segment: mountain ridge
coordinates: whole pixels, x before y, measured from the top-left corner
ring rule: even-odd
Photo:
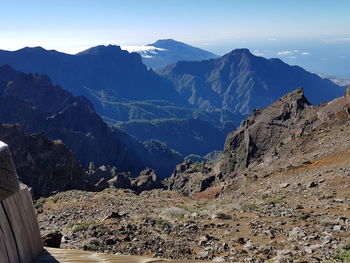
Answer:
[[[223,108],[242,115],[243,117],[249,115],[253,109],[266,106],[284,94],[289,92],[300,86],[304,87],[306,92],[312,103],[318,103],[335,98],[343,93],[343,89],[328,80],[323,80],[315,74],[310,73],[297,66],[291,66],[278,59],[268,59],[261,57],[254,56],[248,49],[236,49],[217,59],[207,60],[199,62],[187,62],[183,61],[175,63],[157,71],[158,73],[166,78],[174,84],[177,91],[185,97],[189,103],[203,109],[211,110],[217,108]]]
[[[149,151],[155,149],[148,149],[141,143],[123,131],[118,129],[112,129],[104,123],[100,116],[96,114],[93,106],[85,97],[75,97],[69,92],[62,89],[61,87],[52,85],[50,80],[46,75],[31,74],[27,74],[13,70],[8,66],[0,67],[0,121],[3,123],[20,123],[25,131],[31,133],[40,132],[44,131],[50,139],[60,139],[74,152],[82,164],[87,167],[90,162],[94,162],[96,166],[105,165],[116,165],[120,171],[128,171],[135,175],[148,166],[152,166],[164,177],[172,168],[178,160],[178,156],[174,156],[174,160],[168,160],[170,166],[165,167],[162,163],[162,170],[157,169],[157,163],[150,161],[153,157]]]

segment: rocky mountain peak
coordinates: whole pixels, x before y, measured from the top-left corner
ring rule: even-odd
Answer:
[[[173,39],[161,39],[151,44],[148,44],[148,46],[152,46],[160,48],[167,48],[177,46],[188,46],[187,44],[177,41],[176,41]]]
[[[314,115],[308,116],[309,112],[313,112],[313,108],[304,95],[304,91],[301,87],[281,97],[279,100],[278,100],[266,108],[254,110],[253,115],[243,121],[239,129],[229,134],[225,143],[222,167],[225,173],[238,172],[245,169],[251,164],[255,162],[260,161],[264,154],[269,151],[279,143],[283,141],[291,140],[298,134],[302,133],[305,128],[306,123],[310,123]],[[310,118],[308,122],[304,120]]]
[[[79,53],[76,55],[84,55],[88,54],[93,55],[97,55],[104,54],[112,52],[120,52],[122,51],[120,47],[121,46],[113,45],[99,45],[94,47],[93,47]]]

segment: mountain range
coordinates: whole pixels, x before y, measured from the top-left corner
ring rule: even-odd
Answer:
[[[248,49],[237,49],[217,59],[193,62],[181,61],[166,67],[158,71],[159,74],[171,81],[174,85],[177,92],[191,104],[199,108],[209,111],[216,109],[224,109],[243,116],[247,116],[256,108],[267,106],[280,97],[298,87],[303,87],[311,102],[315,104],[341,96],[344,90],[329,80],[320,78],[319,76],[306,71],[300,67],[296,66],[291,66],[283,62],[279,59],[267,59],[253,55]]]
[[[94,110],[93,104],[83,97],[76,97],[59,86],[53,85],[47,75],[27,74],[13,70],[8,66],[2,66],[0,70],[0,123],[20,124],[25,132],[32,133],[45,132],[50,139],[60,140],[74,152],[83,166],[87,167],[92,161],[96,167],[103,165],[111,165],[116,166],[119,172],[125,171],[135,174],[147,167],[155,168],[159,175],[163,177],[171,173],[174,166],[181,160],[181,156],[165,147],[160,147],[155,144],[144,145],[123,131],[119,129],[109,127]],[[161,155],[158,150],[165,152],[167,157],[163,164],[157,164],[153,155]]]
[[[93,47],[75,55],[71,55],[38,47],[34,48],[25,48],[15,51],[0,51],[0,65],[8,65],[23,72],[45,74],[50,77],[32,74],[21,79],[32,78],[28,83],[22,80],[24,86],[31,82],[38,82],[41,88],[15,91],[6,89],[10,96],[15,92],[15,98],[5,98],[4,105],[11,100],[21,100],[16,102],[22,105],[14,111],[8,110],[9,114],[3,116],[3,121],[21,120],[27,132],[44,130],[50,138],[61,138],[68,130],[62,128],[69,117],[57,118],[65,114],[76,118],[72,131],[73,137],[67,135],[65,142],[78,156],[84,167],[92,160],[98,164],[120,164],[122,170],[129,170],[129,164],[136,165],[135,172],[150,163],[146,159],[149,153],[145,147],[149,140],[163,141],[184,156],[193,153],[203,154],[220,149],[225,137],[221,130],[228,132],[235,127],[255,109],[266,106],[285,94],[300,86],[304,87],[305,93],[314,105],[341,95],[344,89],[328,80],[306,71],[298,66],[291,66],[278,59],[267,59],[255,56],[247,49],[237,49],[221,57],[198,61],[180,61],[155,71],[149,69],[143,64],[140,54],[130,53],[117,46],[110,45]],[[151,44],[162,49],[178,47],[185,47],[197,54],[187,46],[172,40],[161,40]],[[128,148],[126,160],[122,161],[124,154],[113,155],[116,149]],[[78,146],[77,133],[83,142],[96,145],[92,148]],[[111,137],[110,133],[119,138],[118,142],[108,144],[107,138]],[[213,131],[216,143],[207,141],[208,131]],[[86,115],[93,119],[90,127],[83,118],[75,117]],[[109,128],[104,122],[113,125],[117,124],[125,130]],[[178,132],[162,134],[165,130],[171,129]],[[23,116],[13,114],[23,108]],[[105,131],[98,136],[94,133],[97,126],[98,131]],[[105,154],[97,153],[94,147],[100,148]],[[51,87],[56,92],[48,92],[44,87]],[[179,160],[179,156],[175,154],[173,160]],[[51,79],[54,84],[59,84],[61,88],[51,84]],[[199,147],[200,140],[206,141]],[[170,172],[170,164],[165,174]],[[12,80],[8,77],[6,85]],[[74,132],[77,126],[79,133]],[[129,136],[128,131],[136,138]],[[92,132],[92,137],[86,136]],[[30,107],[26,104],[30,100]],[[37,121],[41,118],[46,121]]]
[[[134,53],[129,53],[115,45],[93,47],[75,55],[70,55],[51,50],[46,50],[39,47],[35,48],[26,48],[16,51],[0,51],[0,65],[7,64],[18,70],[29,73],[37,73],[49,75],[53,82],[60,85],[75,95],[83,95],[92,101],[97,112],[110,122],[127,121],[128,116],[133,119],[185,118],[176,114],[185,110],[188,117],[195,114],[209,117],[205,120],[215,119],[216,123],[234,119],[238,124],[255,108],[266,106],[284,94],[291,91],[299,86],[303,87],[311,102],[315,104],[340,96],[343,91],[337,85],[308,72],[297,66],[291,66],[278,59],[267,59],[255,56],[246,49],[237,49],[219,58],[200,61],[180,61],[157,71],[161,76],[150,70],[142,63],[141,55]],[[172,107],[167,107],[168,116],[162,116],[163,112],[159,108],[159,101]],[[140,104],[129,104],[147,100],[147,110]],[[169,41],[156,41],[160,47],[162,43],[169,44]],[[209,114],[197,113],[203,110]]]

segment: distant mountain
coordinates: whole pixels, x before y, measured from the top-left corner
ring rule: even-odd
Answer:
[[[53,85],[48,77],[44,75],[32,74],[25,74],[14,70],[8,66],[0,67],[0,123],[21,123],[25,132],[45,132],[50,139],[60,139],[76,154],[78,158],[86,168],[91,161],[97,166],[105,164],[116,166],[119,171],[128,171],[135,174],[147,167],[155,168],[160,175],[169,173],[177,163],[178,157],[172,159],[168,159],[168,165],[165,170],[162,163],[162,170],[157,169],[159,167],[156,162],[152,163],[154,148],[151,152],[141,143],[121,130],[116,129],[112,129],[103,122],[100,116],[95,113],[93,105],[84,97],[74,97],[72,94],[58,86]]]
[[[16,51],[0,51],[0,64],[8,64],[21,71],[48,74],[52,80],[71,92],[75,95],[82,95],[88,98],[93,104],[97,113],[110,123],[139,119],[147,119],[192,118],[205,120],[216,126],[223,126],[226,121],[233,121],[236,126],[256,108],[266,106],[286,93],[302,85],[312,103],[316,103],[333,98],[342,94],[343,89],[331,82],[308,72],[297,66],[291,66],[278,59],[268,59],[254,56],[246,49],[237,49],[219,58],[200,61],[181,61],[159,70],[159,75],[152,70],[148,70],[137,53],[129,53],[116,46],[95,46],[74,56],[51,50],[46,50],[42,48],[26,48]],[[182,46],[171,40],[165,40],[154,43],[160,48],[169,48],[173,45]]]
[[[186,99],[191,104],[202,109],[209,111],[216,109],[224,109],[243,116],[249,115],[253,109],[266,106],[285,94],[301,86],[305,89],[306,94],[312,103],[319,103],[323,101],[332,99],[342,94],[345,90],[328,80],[324,79],[297,66],[291,66],[283,62],[279,59],[266,59],[262,57],[257,57],[250,53],[248,49],[237,49],[217,59],[193,62],[183,61],[170,65],[157,72],[165,77],[173,83],[178,93]]]
[[[204,155],[215,150],[220,150],[222,149],[228,130],[223,131],[211,125],[209,122],[198,119],[163,119],[161,120],[153,120],[149,121],[145,120],[139,120],[122,123],[117,126],[136,138],[141,141],[158,140],[166,143],[170,148],[179,152],[184,156],[195,154]],[[232,125],[229,130],[231,132],[234,128]]]
[[[145,65],[149,68],[154,68],[154,69],[166,66],[175,63],[179,61],[198,61],[210,59],[214,58],[218,58],[219,56],[215,54],[205,50],[171,39],[164,39],[154,42],[156,43],[149,44],[145,46],[133,47],[122,47],[127,50],[136,52],[140,54]]]
[[[58,84],[75,95],[81,95],[85,96],[92,101],[95,106],[97,112],[106,105],[104,112],[105,117],[112,118],[114,115],[113,108],[109,107],[109,103],[120,102],[124,102],[130,100],[136,101],[145,100],[164,100],[175,103],[182,106],[187,104],[178,94],[170,83],[151,70],[148,70],[142,62],[140,54],[135,53],[131,53],[121,50],[119,46],[108,45],[110,46],[97,46],[82,52],[75,55],[70,55],[52,50],[46,50],[40,47],[32,48],[25,48],[15,51],[0,51],[0,65],[11,65],[14,69],[29,73],[35,73],[46,74],[52,79],[53,83]]]

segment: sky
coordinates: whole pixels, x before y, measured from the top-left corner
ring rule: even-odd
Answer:
[[[54,49],[72,54],[92,46],[103,44],[132,45],[142,45],[154,42],[159,39],[171,38],[204,48],[221,55],[237,47],[249,47],[258,54],[266,56],[277,56],[292,62],[297,58],[304,58],[320,51],[324,45],[334,48],[341,44],[341,49],[350,50],[350,0],[344,0],[68,0],[0,0],[1,9],[0,24],[0,49],[14,50],[27,46],[41,46],[48,49]],[[349,55],[345,54],[337,54],[338,58]],[[309,47],[318,46],[315,50]]]

